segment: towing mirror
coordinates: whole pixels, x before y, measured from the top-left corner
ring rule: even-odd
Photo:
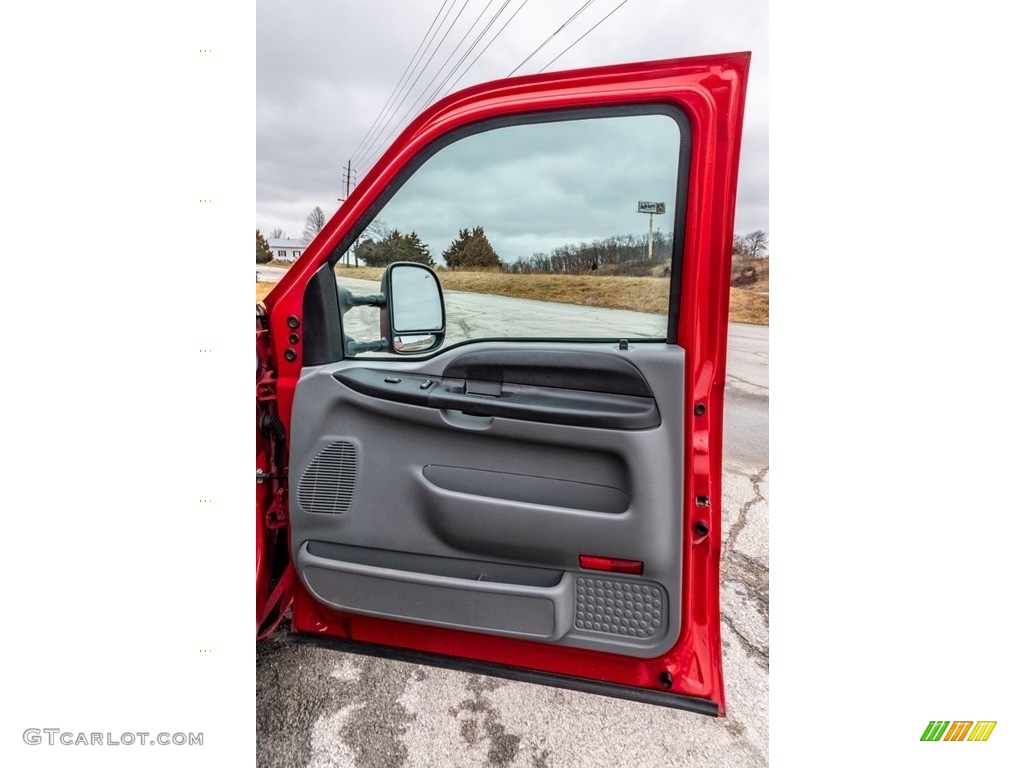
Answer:
[[[386,300],[386,309],[381,312],[381,336],[387,340],[388,348],[396,354],[416,354],[434,350],[443,343],[445,335],[445,312],[441,286],[437,276],[430,268],[422,264],[409,262],[397,262],[388,266],[382,278],[381,291]]]

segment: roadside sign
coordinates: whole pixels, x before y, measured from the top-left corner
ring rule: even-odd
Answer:
[[[637,213],[646,214],[665,214],[665,202],[657,202],[639,201],[638,204]]]

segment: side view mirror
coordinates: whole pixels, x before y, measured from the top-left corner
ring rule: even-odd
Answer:
[[[380,328],[382,337],[386,340],[390,351],[397,354],[416,354],[434,350],[443,343],[445,335],[445,312],[442,291],[438,277],[430,268],[422,264],[410,262],[395,262],[387,267],[382,278],[381,289],[387,305],[381,313]]]
[[[380,294],[357,295],[339,284],[337,290],[342,318],[352,308],[367,306],[380,309],[380,338],[372,341],[358,341],[345,334],[344,340],[346,356],[352,357],[365,352],[389,352],[409,355],[433,351],[443,343],[445,335],[445,313],[441,285],[436,275],[427,265],[411,262],[395,262],[388,266],[383,274]]]

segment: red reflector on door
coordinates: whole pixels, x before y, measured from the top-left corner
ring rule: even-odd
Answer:
[[[579,564],[580,568],[585,569],[596,570],[639,575],[643,574],[643,562],[640,561],[583,555],[579,555]]]

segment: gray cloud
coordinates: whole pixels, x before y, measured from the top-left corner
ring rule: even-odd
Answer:
[[[604,239],[614,235],[646,232],[648,218],[635,213],[639,199],[665,202],[671,212],[676,196],[676,162],[679,155],[680,135],[676,122],[663,114],[590,119],[504,127],[465,138],[442,149],[422,166],[381,212],[379,219],[404,232],[415,230],[431,248],[436,260],[461,228],[483,227],[497,252],[508,262],[569,243]],[[658,220],[658,225],[668,229],[672,224]]]
[[[256,226],[267,231],[276,227],[298,236],[307,212],[319,204],[330,216],[344,194],[344,169],[395,86],[442,3],[387,0],[364,3],[318,0],[284,3],[257,2]],[[554,64],[552,70],[740,50],[753,51],[752,70],[748,92],[736,230],[767,229],[767,3],[763,0],[726,0],[712,4],[630,2]],[[506,76],[577,7],[530,0],[457,87]],[[525,73],[537,71],[616,5],[612,0],[599,0],[521,69]],[[472,0],[413,92],[417,96],[486,4],[483,0]],[[485,43],[520,4],[514,0],[484,39]],[[360,179],[369,168],[365,163],[355,169]],[[405,113],[414,100],[411,96],[397,112]],[[482,21],[467,39],[472,40],[482,27]],[[458,52],[449,63],[449,68],[462,55]],[[495,2],[483,21],[500,5]],[[537,194],[555,194],[542,188]]]

